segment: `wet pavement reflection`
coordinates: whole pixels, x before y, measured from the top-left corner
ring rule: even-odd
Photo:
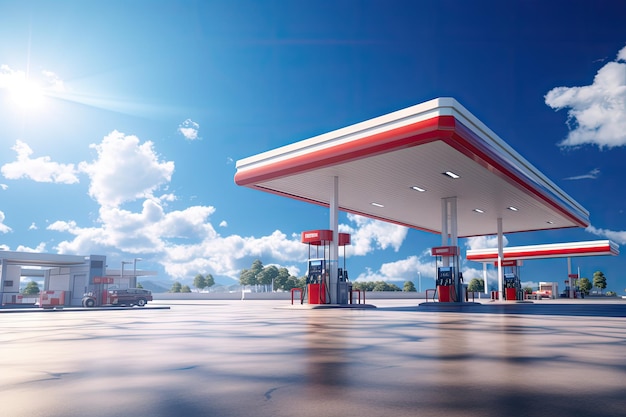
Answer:
[[[626,416],[626,304],[593,306],[584,308],[563,305],[521,306],[495,306],[460,312],[418,308],[405,301],[379,301],[377,309],[363,310],[328,309],[316,310],[277,308],[285,301],[214,301],[172,304],[170,310],[95,311],[0,314],[0,415],[9,417],[36,416],[56,417],[129,415],[162,417],[175,416],[428,416]]]

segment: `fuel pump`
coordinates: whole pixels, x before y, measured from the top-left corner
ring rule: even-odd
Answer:
[[[504,288],[504,300],[517,300],[521,299],[521,284],[519,270],[521,265],[521,261],[513,260],[507,260],[502,263],[503,268]]]
[[[445,246],[441,247],[432,247],[431,254],[436,257],[436,292],[439,302],[457,302],[463,299],[461,295],[461,287],[462,276],[459,270],[459,251],[457,246]],[[438,264],[441,259],[441,266]]]
[[[105,305],[110,303],[109,296],[108,285],[114,283],[113,277],[97,276],[93,278],[93,283],[90,287],[90,291],[86,292],[83,296],[82,302],[83,306],[88,307],[100,306]]]
[[[344,233],[339,233],[338,240],[338,246],[344,248],[343,253],[343,268],[338,268],[337,295],[337,304],[348,304],[349,295],[352,291],[352,284],[349,280],[348,276],[348,272],[346,268],[346,246],[350,244],[350,234]]]
[[[343,260],[343,267],[339,269],[337,260],[330,259],[330,245],[333,239],[333,234],[332,230],[313,230],[302,232],[301,242],[309,244],[309,256],[303,300],[306,298],[309,304],[325,304],[333,302],[340,304],[348,304],[349,295],[352,290],[352,285],[349,281],[348,274],[345,263],[345,246],[350,245],[350,235],[345,233],[338,233],[338,247],[344,247]],[[311,259],[311,247],[316,247],[316,257]],[[337,279],[335,283],[331,281],[332,272],[336,272]],[[330,300],[333,295],[336,289],[336,294],[337,300]],[[322,253],[320,257],[320,248]]]
[[[327,297],[328,279],[327,264],[326,259],[309,259],[308,264],[308,269],[306,277],[306,286],[307,300],[309,304],[325,304]]]

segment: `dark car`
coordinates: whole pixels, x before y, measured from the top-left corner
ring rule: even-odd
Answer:
[[[126,289],[109,290],[111,304],[116,305],[126,305],[131,306],[136,305],[141,307],[145,306],[148,301],[152,301],[153,299],[151,291],[143,289],[137,288],[130,288]]]
[[[83,297],[82,304],[85,307],[93,307],[98,305],[119,306],[123,305],[126,306],[132,306],[136,305],[140,307],[145,306],[148,301],[153,301],[152,293],[148,290],[137,288],[129,288],[127,289],[116,289],[107,291],[101,305],[98,302],[99,297],[94,293],[88,293]]]

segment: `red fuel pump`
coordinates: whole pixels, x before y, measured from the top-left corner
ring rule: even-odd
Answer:
[[[444,246],[440,247],[432,247],[431,254],[436,257],[436,292],[439,302],[456,302],[462,299],[460,296],[460,279],[458,253],[458,246]],[[443,266],[438,266],[440,258]]]
[[[325,304],[333,302],[339,304],[347,304],[352,287],[348,279],[348,272],[345,266],[345,247],[350,244],[350,235],[345,233],[338,233],[338,247],[344,247],[344,263],[343,268],[338,268],[338,261],[330,259],[330,245],[333,239],[333,234],[332,230],[314,230],[302,232],[301,241],[309,245],[309,256],[306,280],[306,285],[302,299],[303,302],[305,298],[309,304]],[[331,268],[335,268],[337,276],[336,288],[337,300],[331,300]],[[311,246],[316,247],[316,258],[311,258]],[[323,252],[320,258],[320,248]]]
[[[306,279],[307,288],[306,289],[308,304],[325,304],[327,300],[326,296],[327,292],[326,289],[328,285],[328,274],[326,270],[326,259],[310,259]]]
[[[437,273],[436,288],[439,302],[451,302],[456,301],[456,292],[454,282],[454,267],[438,267]]]
[[[512,260],[506,260],[502,262],[504,283],[504,299],[508,301],[513,301],[521,299],[521,285],[519,273],[522,261]]]
[[[504,274],[505,300],[509,301],[512,300],[518,300],[518,295],[521,291],[521,287],[519,279],[517,276],[511,273],[506,273],[508,274]]]

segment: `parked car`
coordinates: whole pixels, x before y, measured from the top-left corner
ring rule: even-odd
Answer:
[[[153,297],[151,291],[138,288],[129,288],[127,289],[120,289],[108,290],[106,296],[106,300],[103,300],[102,305],[109,306],[132,306],[136,305],[140,307],[145,306],[148,301],[153,301]],[[93,307],[98,305],[96,293],[86,293],[82,300],[82,305],[85,307]]]

